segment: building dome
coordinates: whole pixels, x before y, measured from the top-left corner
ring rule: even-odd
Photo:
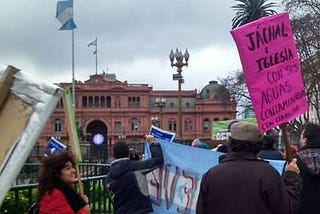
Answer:
[[[217,83],[219,82],[215,81],[210,81],[208,85],[207,85],[201,90],[200,94],[200,98],[203,99],[207,99],[219,101],[230,101],[230,94],[228,90],[223,86]]]

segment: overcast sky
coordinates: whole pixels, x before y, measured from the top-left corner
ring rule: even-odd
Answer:
[[[172,80],[172,75],[176,73],[176,68],[171,68],[168,56],[171,49],[188,49],[190,54],[189,67],[183,69],[183,76],[185,80],[182,90],[202,89],[209,81],[224,77],[233,71],[241,69],[240,61],[236,47],[230,33],[232,19],[234,12],[230,7],[235,4],[235,0],[93,0],[74,0],[74,20],[78,28],[74,29],[75,38],[74,54],[75,62],[75,79],[83,81],[88,79],[90,75],[95,74],[95,55],[93,55],[94,47],[88,47],[89,43],[98,37],[98,73],[107,72],[116,74],[118,80],[130,83],[146,83],[152,85],[155,90],[177,89],[177,82]],[[37,77],[52,83],[67,82],[72,82],[72,47],[72,31],[59,31],[61,24],[55,17],[57,0],[0,0],[1,7],[0,18],[0,64],[7,65],[13,65]]]

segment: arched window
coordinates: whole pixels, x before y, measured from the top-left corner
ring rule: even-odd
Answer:
[[[203,122],[203,131],[208,132],[206,131],[210,131],[210,120],[207,118],[205,118]]]
[[[58,118],[54,120],[53,125],[53,131],[56,132],[61,132],[62,130],[62,123],[61,119]]]
[[[104,108],[106,105],[106,100],[104,96],[101,96],[100,99],[100,107]]]
[[[94,107],[99,107],[99,97],[97,96],[95,96],[94,101]]]
[[[109,96],[107,96],[106,101],[106,107],[110,108],[111,106],[111,97]]]
[[[82,98],[82,105],[83,107],[87,107],[87,98],[88,97],[84,96]]]
[[[192,121],[189,119],[188,119],[184,121],[184,130],[187,131],[192,131]]]
[[[93,107],[93,97],[91,96],[89,96],[89,107]]]
[[[63,99],[61,98],[57,104],[56,108],[57,107],[58,108],[63,108]]]
[[[135,106],[138,107],[140,106],[140,97],[136,97]]]
[[[168,121],[170,122],[168,124],[169,128],[169,131],[176,131],[177,125],[176,126],[176,121],[172,119]]]
[[[140,105],[140,97],[136,97],[134,96],[132,97],[128,97],[128,107],[139,107]]]
[[[136,118],[132,118],[130,122],[131,131],[137,131],[138,129],[138,120]]]

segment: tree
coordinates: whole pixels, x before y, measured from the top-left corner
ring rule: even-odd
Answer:
[[[233,9],[237,12],[236,13],[232,20],[232,29],[236,28],[240,26],[258,19],[262,17],[271,15],[276,14],[276,11],[271,8],[276,6],[276,4],[274,3],[268,3],[268,0],[235,0],[239,3],[231,7]]]
[[[283,0],[283,2],[285,9],[290,15],[293,33],[295,38],[298,53],[300,57],[303,78],[305,86],[305,89],[309,104],[309,111],[289,123],[292,131],[298,134],[300,133],[303,127],[304,123],[310,121],[320,123],[320,49],[320,4],[319,0]]]
[[[233,72],[226,77],[224,78],[220,78],[219,81],[221,85],[229,91],[232,101],[236,102],[237,104],[238,116],[242,117],[248,113],[246,112],[253,112],[252,104],[248,89],[245,83],[244,76],[243,72],[240,70]]]
[[[284,0],[282,2],[290,16],[292,28],[300,58],[305,89],[309,104],[309,111],[297,118],[289,122],[288,132],[295,138],[297,139],[305,123],[310,121],[320,123],[320,38],[320,4],[319,0]],[[246,87],[243,78],[243,73],[238,71],[233,75],[229,76],[219,81],[224,84],[229,90],[234,92],[233,96],[238,103],[238,106],[245,106],[244,103],[250,104],[250,98],[248,94],[242,93],[246,90],[241,89],[242,87]],[[237,10],[236,16],[233,19],[233,28],[240,26],[253,20],[249,19],[249,12],[253,13],[254,3],[251,5],[249,0],[236,0],[241,2],[241,3],[232,7]],[[264,0],[265,8],[268,4],[268,9],[269,8],[275,5],[272,3],[267,4]],[[261,4],[260,0],[258,0],[256,5]],[[235,85],[235,86],[228,84],[228,82]],[[241,90],[237,91],[240,88]]]
[[[276,14],[276,11],[271,8],[277,5],[274,3],[268,3],[268,0],[235,0],[239,3],[231,7],[236,11],[236,13],[232,20],[232,29],[233,29],[250,22],[258,19],[262,17],[271,15]],[[238,71],[231,75],[223,79],[220,79],[221,84],[225,87],[230,91],[231,95],[236,102],[239,109],[239,114],[246,114],[247,111],[253,111],[252,105],[249,93],[247,88],[245,82],[244,76],[242,71]]]

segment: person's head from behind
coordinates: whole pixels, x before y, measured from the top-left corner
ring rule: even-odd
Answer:
[[[73,188],[76,180],[75,169],[75,162],[74,157],[69,151],[63,151],[57,154],[53,154],[47,157],[43,158],[38,178],[39,184],[38,186],[39,190],[39,196],[41,197],[46,191],[51,190],[62,182],[68,185]]]
[[[118,159],[121,158],[125,158],[129,157],[129,147],[127,143],[123,141],[120,141],[116,142],[113,146],[113,154],[114,158]]]
[[[224,153],[227,153],[228,151],[227,145],[223,144],[219,145],[218,144],[216,151]]]
[[[262,145],[261,149],[266,150],[274,150],[274,145],[275,145],[277,141],[275,137],[274,136],[264,135],[263,134],[262,141]]]
[[[304,145],[313,146],[320,146],[320,125],[313,123],[307,123],[304,127],[304,128],[301,134],[300,141],[301,146],[306,146]]]
[[[260,151],[262,142],[262,136],[259,132],[257,125],[253,124],[254,123],[242,122],[236,122],[231,128],[231,135],[229,136],[228,145],[230,151],[233,152],[240,152],[242,151],[251,153],[256,154]]]

